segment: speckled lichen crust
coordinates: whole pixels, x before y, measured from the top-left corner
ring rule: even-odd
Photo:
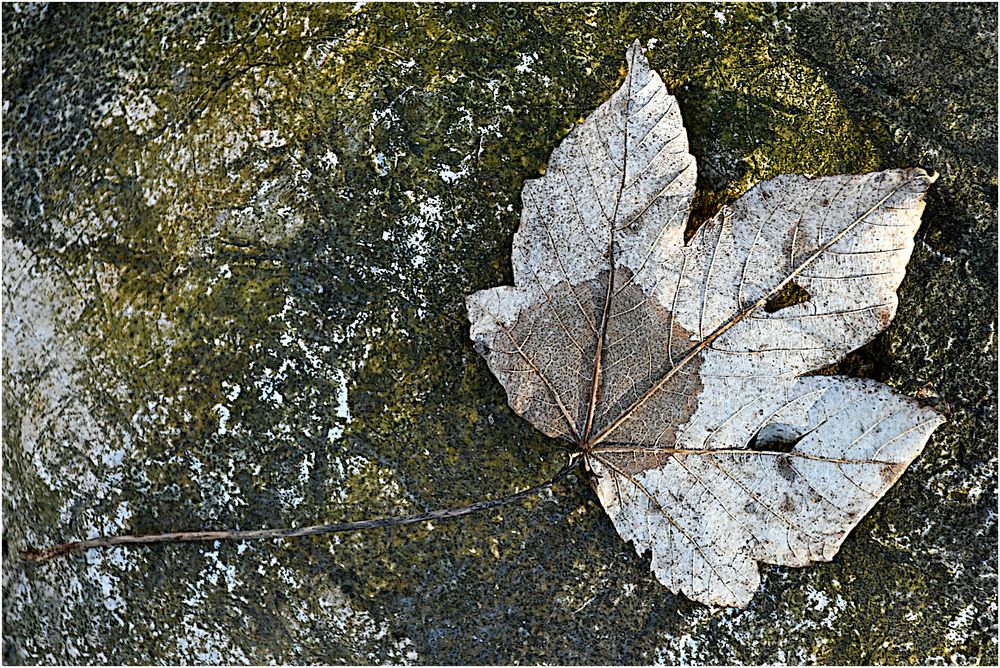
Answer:
[[[363,5],[19,5],[3,4],[3,323],[4,658],[7,663],[765,663],[995,663],[995,274],[996,9],[988,5]],[[504,392],[468,340],[465,295],[511,281],[511,240],[520,220],[522,183],[537,178],[564,137],[623,83],[622,48],[638,38],[684,113],[691,153],[699,157],[694,222],[706,221],[754,184],[787,172],[826,176],[916,165],[937,173],[891,328],[829,371],[875,379],[911,396],[930,381],[952,409],[926,451],[828,562],[804,570],[763,566],[761,591],[744,611],[710,610],[664,590],[579,479],[525,505],[449,523],[301,542],[157,547],[86,554],[42,566],[21,563],[18,550],[107,532],[291,526],[447,507],[532,486],[561,467],[565,452],[508,408]]]

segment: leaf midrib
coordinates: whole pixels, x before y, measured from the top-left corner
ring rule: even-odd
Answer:
[[[624,105],[623,152],[621,175],[614,208],[609,221],[609,238],[607,254],[608,260],[608,278],[602,314],[600,330],[597,334],[597,343],[590,396],[585,424],[580,443],[581,449],[586,449],[586,445],[589,441],[599,393],[602,370],[603,351],[610,311],[614,296],[615,256],[614,252],[616,223],[627,175],[629,114],[631,102],[636,50],[633,50],[628,72]]]

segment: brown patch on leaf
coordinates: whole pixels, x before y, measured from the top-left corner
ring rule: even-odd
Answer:
[[[675,445],[676,429],[687,422],[697,408],[702,388],[700,375],[701,359],[696,357],[686,364],[683,373],[676,373],[652,394],[648,394],[674,367],[695,342],[692,333],[683,328],[667,309],[646,296],[627,269],[619,268],[615,275],[615,296],[609,319],[602,359],[602,372],[592,434],[597,435],[627,413],[630,417],[620,424],[610,436],[611,440],[645,448],[669,448]],[[608,458],[630,475],[665,464],[669,457],[659,453],[642,452]]]
[[[896,464],[886,465],[880,467],[880,473],[884,484],[892,484],[902,473],[903,468]]]
[[[876,311],[876,314],[879,320],[880,326],[883,328],[887,327],[890,323],[892,319],[893,315],[892,309],[888,307],[884,307],[886,308],[881,308]]]
[[[799,475],[792,464],[790,457],[784,456],[786,457],[777,457],[777,472],[787,481],[792,482],[796,480],[799,476]]]
[[[796,507],[794,502],[791,497],[787,494],[785,494],[779,508],[780,511],[786,513],[790,513],[794,511]]]
[[[583,449],[587,435],[583,433],[591,407],[594,370],[598,355],[598,338],[610,272],[604,272],[595,280],[571,287],[567,281],[547,290],[542,301],[523,310],[512,328],[500,332],[491,342],[477,341],[477,346],[507,389],[510,407],[551,436],[574,441]],[[697,407],[701,384],[698,372],[701,362],[696,358],[651,396],[643,398],[693,343],[691,334],[672,318],[670,312],[650,299],[633,279],[632,271],[620,267],[616,272],[601,353],[600,381],[594,401],[591,436],[601,433],[628,411],[632,417],[619,425],[607,440],[663,447],[673,446],[675,427],[684,424]],[[664,463],[659,455],[622,458],[621,466],[631,473]]]

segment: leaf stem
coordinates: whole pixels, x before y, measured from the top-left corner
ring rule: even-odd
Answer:
[[[568,462],[548,481],[516,493],[496,499],[481,501],[464,506],[401,516],[364,520],[353,522],[314,525],[305,527],[250,530],[186,531],[179,532],[139,535],[123,535],[97,538],[66,543],[42,549],[29,549],[21,552],[22,558],[28,561],[42,562],[67,553],[94,548],[100,548],[126,545],[231,540],[253,540],[279,538],[290,538],[356,531],[412,524],[430,520],[456,517],[507,505],[540,493],[566,477],[581,461],[579,454],[573,454]]]

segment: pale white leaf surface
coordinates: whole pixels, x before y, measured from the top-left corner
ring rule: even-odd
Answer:
[[[707,604],[746,606],[759,586],[758,562],[800,566],[831,559],[850,531],[905,470],[943,419],[934,411],[876,382],[842,377],[807,375],[866,343],[891,322],[931,177],[919,168],[820,178],[786,175],[759,184],[708,222],[685,244],[684,231],[697,177],[678,106],[636,44],[627,53],[628,74],[620,89],[567,136],[552,155],[544,177],[524,183],[522,219],[512,250],[515,285],[482,290],[467,298],[473,341],[507,391],[511,407],[546,434],[574,442],[594,477],[597,494],[621,536],[652,556],[652,570],[665,587]],[[772,308],[794,288],[805,292],[807,300]]]

